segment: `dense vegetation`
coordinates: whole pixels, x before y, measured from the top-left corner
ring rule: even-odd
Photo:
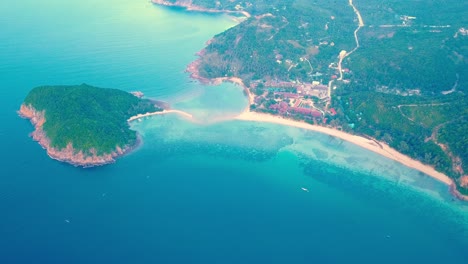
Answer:
[[[140,113],[152,112],[161,110],[150,101],[145,99],[140,99],[131,94],[120,90],[99,88],[84,84],[76,86],[44,86],[33,88],[24,100],[24,105],[30,105],[39,111],[45,110],[45,121],[43,128],[50,140],[53,147],[61,149],[71,142],[77,151],[81,150],[87,153],[94,148],[98,155],[114,151],[117,146],[122,147],[134,144],[136,140],[136,132],[129,129],[127,118]]]
[[[360,93],[343,93],[334,101],[336,107],[341,109],[344,116],[340,119],[345,120],[345,124],[354,124],[354,131],[364,134],[386,142],[391,146],[399,151],[429,164],[433,164],[439,170],[454,177],[458,176],[453,167],[450,157],[451,153],[458,156],[464,161],[468,161],[467,146],[468,135],[461,130],[466,126],[466,116],[468,115],[467,100],[466,96],[460,95],[454,95],[445,97],[426,99],[421,98],[415,103],[415,98],[371,92],[364,92]],[[447,145],[446,152],[439,144]]]
[[[362,16],[364,25],[357,34],[360,46],[343,60],[343,81],[335,81],[330,106],[337,109],[338,115],[328,117],[328,124],[342,128],[348,131],[370,136],[386,142],[398,150],[431,165],[456,179],[468,172],[467,97],[468,87],[468,19],[468,1],[438,0],[427,1],[411,0],[353,0],[354,4]],[[262,94],[262,84],[271,81],[297,83],[309,83],[316,80],[326,85],[330,80],[337,79],[339,55],[342,50],[349,52],[356,47],[354,32],[358,25],[357,17],[347,0],[290,0],[262,0],[246,2],[233,0],[192,0],[191,4],[212,9],[246,11],[253,15],[236,26],[216,36],[205,49],[200,59],[200,75],[209,78],[232,76],[241,77],[246,85],[254,84],[252,91],[258,95]],[[468,190],[461,191],[468,194]]]
[[[309,82],[316,79],[314,73],[324,74],[319,80],[326,84],[331,73],[329,66],[336,61],[341,50],[351,51],[355,46],[353,33],[357,26],[356,16],[346,0],[333,1],[323,0],[310,1],[304,0],[282,1],[278,0],[246,2],[225,0],[218,1],[192,0],[193,4],[215,9],[234,10],[244,10],[254,15],[237,26],[216,36],[205,49],[205,54],[202,58],[201,74],[206,77],[239,76],[247,83],[257,80],[273,79]],[[436,0],[427,3],[423,1],[394,1],[371,0],[363,2],[354,0],[354,4],[361,10],[365,25],[359,33],[360,48],[352,55],[345,59],[343,66],[352,69],[352,75],[347,77],[363,88],[372,90],[385,88],[391,91],[419,89],[424,93],[438,93],[451,89],[456,83],[458,89],[466,92],[468,85],[468,53],[467,36],[456,34],[460,29],[468,24],[468,19],[464,12],[468,7],[467,3],[458,1]]]
[[[353,30],[353,10],[348,8],[342,8],[346,3],[329,6],[328,1],[321,0],[312,2],[303,0],[295,1],[257,1],[253,4],[242,3],[236,8],[250,12],[253,16],[242,23],[216,36],[205,50],[206,54],[202,58],[201,73],[208,77],[231,76],[240,76],[248,83],[252,80],[268,79],[295,80],[305,81],[312,80],[312,73],[327,72],[329,64],[334,61],[342,49],[350,50],[354,47]],[[240,3],[221,1],[219,8],[229,9],[234,7]],[[194,4],[205,4],[204,1],[194,1]]]

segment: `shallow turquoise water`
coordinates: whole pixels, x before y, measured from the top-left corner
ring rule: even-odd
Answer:
[[[223,120],[241,111],[248,104],[240,88],[230,84],[205,87],[190,80],[184,69],[210,37],[236,24],[226,16],[201,14],[156,7],[146,1],[116,0],[110,4],[103,1],[9,0],[0,2],[0,122],[1,150],[0,187],[0,263],[300,263],[327,262],[390,263],[413,261],[431,263],[454,261],[462,263],[468,256],[468,210],[466,205],[452,199],[445,186],[420,173],[345,142],[325,135],[275,125]],[[193,113],[200,123],[191,123],[175,115],[152,117],[131,125],[142,134],[144,143],[137,151],[120,159],[114,165],[84,170],[51,160],[40,147],[27,136],[33,129],[28,121],[17,118],[16,111],[30,88],[44,84],[72,84],[84,82],[98,86],[143,91],[147,96],[169,101],[176,107]]]

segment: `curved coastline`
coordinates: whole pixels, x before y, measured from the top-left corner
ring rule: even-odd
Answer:
[[[447,185],[451,185],[454,181],[446,175],[437,171],[429,165],[426,165],[403,154],[390,147],[386,143],[351,134],[332,128],[309,124],[304,122],[288,119],[281,117],[268,114],[246,111],[235,118],[238,120],[271,123],[294,127],[300,128],[312,131],[318,132],[336,137],[371,151],[398,162],[406,166],[422,172]]]
[[[222,82],[231,82],[242,86],[249,100],[249,106],[238,116],[234,119],[246,121],[272,123],[300,128],[318,132],[337,137],[390,159],[394,160],[406,166],[417,170],[449,186],[449,190],[452,195],[461,200],[468,201],[468,196],[463,194],[458,191],[455,181],[443,173],[438,171],[433,167],[423,163],[399,152],[383,142],[368,138],[347,133],[333,128],[314,125],[303,122],[272,115],[250,111],[250,106],[253,102],[253,95],[248,88],[239,77],[228,77],[208,78],[204,77],[199,74],[199,68],[201,61],[199,57],[187,66],[186,70],[190,75],[190,77],[197,80],[203,84],[218,84]],[[185,5],[177,2],[169,6],[188,7]],[[153,0],[152,3],[165,5],[165,1]],[[197,8],[195,9],[187,9],[205,12],[211,12],[203,8]],[[201,57],[205,52],[205,48],[195,54]],[[207,41],[207,45],[213,40]]]
[[[101,155],[97,155],[95,151],[91,149],[91,155],[86,154],[73,148],[73,146],[70,142],[64,149],[59,149],[52,147],[50,141],[42,127],[46,120],[44,111],[38,111],[33,107],[22,104],[18,112],[21,117],[29,119],[35,128],[35,130],[29,135],[45,149],[49,157],[58,161],[65,162],[78,167],[90,167],[106,165],[115,162],[115,158],[125,155],[139,146],[141,142],[141,138],[137,136],[137,141],[132,145],[128,145],[122,148],[117,146],[113,152]]]
[[[468,196],[461,194],[457,189],[454,181],[446,175],[437,171],[433,167],[424,164],[401,153],[392,148],[385,143],[350,134],[333,128],[324,127],[284,118],[277,116],[253,112],[248,108],[235,119],[244,121],[272,123],[289,126],[311,130],[337,137],[396,161],[404,165],[422,172],[447,185],[450,186],[450,192],[455,196],[460,199],[468,201]],[[86,155],[81,151],[77,152],[70,143],[66,148],[60,150],[52,147],[48,138],[42,127],[45,122],[44,112],[37,111],[33,107],[22,104],[19,113],[21,117],[29,119],[35,128],[31,134],[32,138],[40,144],[51,158],[77,166],[90,167],[103,165],[115,162],[115,158],[122,156],[132,151],[141,144],[141,140],[138,136],[136,144],[122,148],[118,147],[111,153],[103,155],[98,155],[94,153],[91,155]],[[200,76],[198,69],[200,65],[200,58],[189,64],[186,70],[192,78],[196,79],[203,83],[217,84],[226,81],[235,83],[242,86],[248,97],[251,105],[253,97],[249,89],[239,77],[223,77],[210,79]],[[192,5],[192,1],[188,0],[180,0],[173,3],[162,0],[151,0],[154,4],[183,7],[190,11],[236,13],[241,13],[245,15],[244,12],[223,10],[208,9]],[[142,114],[130,117],[127,121],[130,122],[137,120],[143,117],[173,113],[179,114],[193,121],[192,115],[178,110],[163,110],[165,111]],[[203,50],[197,54],[203,57]]]
[[[258,113],[247,110],[234,118],[237,120],[253,122],[271,123],[304,129],[321,133],[336,137],[378,154],[408,167],[419,171],[448,186],[451,194],[460,200],[468,201],[468,196],[461,193],[457,188],[456,184],[453,179],[442,173],[436,170],[431,166],[423,163],[399,152],[383,142],[368,138],[347,133],[333,128],[314,125],[303,122],[263,113]]]
[[[303,122],[263,113],[253,112],[248,107],[234,119],[245,121],[271,123],[300,128],[318,132],[333,136],[354,144],[378,154],[390,159],[394,160],[406,166],[422,172],[431,177],[449,186],[449,190],[457,199],[468,201],[468,196],[462,194],[458,191],[454,180],[443,173],[439,172],[429,165],[423,163],[399,152],[383,142],[368,138],[347,133],[333,128],[314,125]],[[186,70],[190,76],[204,84],[218,84],[225,81],[234,83],[242,86],[249,99],[249,106],[253,101],[253,96],[248,87],[247,88],[239,77],[222,77],[210,79],[200,76],[198,69],[200,58],[188,65]],[[203,56],[203,50],[197,54]]]

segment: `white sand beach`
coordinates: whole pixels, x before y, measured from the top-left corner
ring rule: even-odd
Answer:
[[[143,114],[139,114],[131,117],[126,121],[131,122],[141,118],[146,117],[157,115],[161,115],[173,113],[180,115],[188,119],[193,119],[193,116],[190,114],[186,112],[178,110],[162,110],[164,111],[152,112]]]
[[[271,115],[267,114],[245,111],[235,118],[239,120],[271,123],[301,128],[326,134],[333,136],[352,143],[359,146],[396,161],[411,168],[418,170],[450,186],[454,181],[444,174],[437,171],[432,167],[424,164],[401,153],[392,148],[385,143],[376,141],[359,136],[353,135],[336,129],[319,126]]]

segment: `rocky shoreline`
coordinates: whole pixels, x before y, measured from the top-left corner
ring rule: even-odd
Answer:
[[[249,104],[248,109],[254,102],[254,97],[250,91],[250,89],[246,86],[241,78],[235,77],[226,77],[210,78],[202,77],[199,72],[199,68],[201,64],[201,58],[204,54],[204,49],[196,54],[200,57],[189,64],[186,68],[185,72],[189,73],[191,78],[197,80],[201,83],[207,85],[218,85],[224,82],[230,82],[239,85],[243,88],[244,93],[249,100]]]
[[[214,84],[214,80],[204,77],[201,76],[199,72],[199,68],[201,64],[201,58],[204,54],[204,49],[196,53],[196,54],[199,58],[192,62],[186,67],[185,72],[189,73],[190,74],[190,78],[197,80],[201,83],[204,84]]]
[[[450,190],[451,194],[457,198],[458,199],[464,201],[468,201],[468,197],[467,195],[463,195],[463,194],[459,192],[455,183],[454,183],[450,185]]]
[[[151,2],[155,4],[160,5],[171,7],[179,7],[184,8],[188,11],[197,11],[211,13],[219,13],[236,14],[240,14],[248,18],[249,17],[251,16],[248,12],[244,11],[237,11],[229,10],[215,9],[207,8],[195,5],[194,5],[192,0],[178,0],[173,3],[165,0],[152,0]]]
[[[97,155],[94,149],[90,150],[91,155],[83,153],[83,151],[74,149],[72,143],[69,143],[64,149],[58,149],[51,146],[50,140],[43,129],[43,125],[46,121],[44,111],[38,111],[30,105],[29,106],[22,104],[18,112],[21,117],[29,119],[35,128],[35,130],[29,135],[46,150],[48,155],[53,159],[63,162],[65,162],[78,167],[91,167],[114,163],[116,158],[125,154],[136,148],[140,143],[139,137],[135,145],[122,148],[118,147],[112,152],[104,155]]]
[[[465,195],[461,193],[460,192],[458,189],[456,184],[454,183],[452,183],[450,187],[450,190],[453,195],[460,200],[467,201],[468,201],[468,195]],[[467,188],[468,186],[468,175],[465,175],[460,178],[460,186],[463,188]]]

